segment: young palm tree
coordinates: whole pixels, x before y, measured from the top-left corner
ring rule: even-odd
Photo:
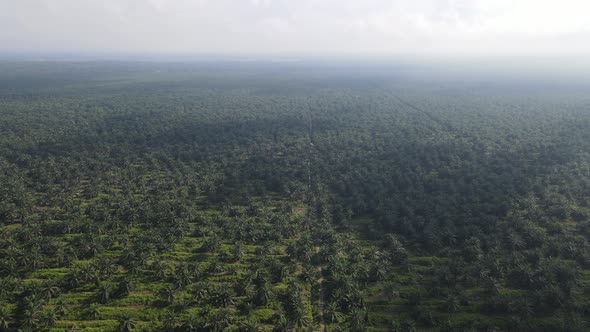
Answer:
[[[118,322],[118,326],[117,330],[120,332],[129,332],[134,330],[137,323],[135,319],[131,317],[127,314],[123,314],[119,319]]]

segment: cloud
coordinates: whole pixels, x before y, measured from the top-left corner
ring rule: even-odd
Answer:
[[[80,51],[227,54],[377,54],[414,53],[567,53],[590,51],[590,21],[587,17],[590,10],[590,2],[578,0],[428,0],[153,0],[20,0],[16,1],[0,1],[0,50]]]

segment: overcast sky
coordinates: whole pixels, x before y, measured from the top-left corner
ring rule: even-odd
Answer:
[[[244,55],[251,54],[290,55],[372,55],[409,54],[577,54],[590,52],[590,1],[585,0],[233,0],[0,0],[0,51],[174,53]]]

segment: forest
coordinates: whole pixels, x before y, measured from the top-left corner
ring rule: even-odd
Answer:
[[[314,62],[222,62],[0,61],[0,331],[399,331],[588,331],[590,324],[590,100],[589,87],[575,82],[536,82],[483,75],[479,78],[430,72],[430,68]]]

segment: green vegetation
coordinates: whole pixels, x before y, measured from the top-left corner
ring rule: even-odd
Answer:
[[[500,81],[480,86],[437,80],[426,82],[385,72],[273,64],[5,63],[0,63],[0,331],[509,331],[586,331],[589,327],[590,303],[590,97],[570,91],[551,91],[547,86],[528,89]]]

